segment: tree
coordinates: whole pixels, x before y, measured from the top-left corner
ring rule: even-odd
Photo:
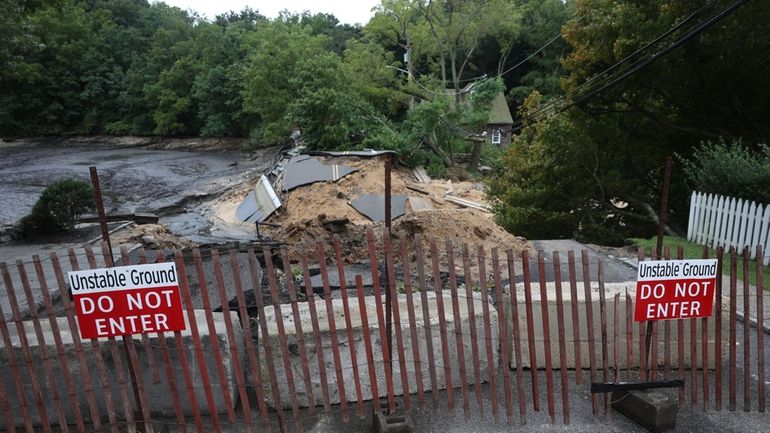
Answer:
[[[45,189],[33,207],[32,211],[20,221],[22,231],[27,234],[42,233],[73,229],[78,216],[85,212],[95,208],[92,188],[88,182],[72,179],[65,179],[53,183]]]

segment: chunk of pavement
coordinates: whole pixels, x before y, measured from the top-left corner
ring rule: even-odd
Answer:
[[[284,191],[289,191],[300,186],[323,181],[336,181],[349,174],[358,170],[341,164],[332,164],[328,165],[323,163],[317,158],[307,155],[300,155],[291,158],[285,168],[283,180],[283,187]]]
[[[612,404],[613,408],[643,427],[654,433],[658,433],[673,430],[675,427],[678,408],[677,400],[666,393],[656,389],[651,389],[647,390],[616,391],[612,393]]]
[[[375,222],[385,221],[385,196],[377,194],[364,194],[351,201],[350,205],[360,213]],[[394,219],[404,215],[407,197],[408,196],[396,194],[391,196],[391,218]]]
[[[428,210],[433,210],[432,204],[427,200],[421,197],[416,197],[410,196],[408,199],[412,211],[414,212]]]
[[[263,174],[254,189],[245,198],[236,210],[236,215],[240,221],[255,223],[263,221],[277,209],[281,207],[281,203],[274,190],[266,177]]]

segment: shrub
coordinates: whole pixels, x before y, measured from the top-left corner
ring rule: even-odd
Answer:
[[[759,152],[753,151],[737,141],[727,144],[724,140],[720,140],[716,143],[706,142],[695,148],[692,156],[688,159],[680,157],[688,181],[688,185],[695,190],[700,192],[724,195],[766,203],[770,203],[770,190],[766,187],[770,182],[770,148],[761,144]]]
[[[87,211],[95,209],[93,197],[93,191],[89,183],[84,181],[71,179],[65,179],[53,183],[45,189],[33,207],[30,213],[21,220],[22,231],[27,234],[46,233],[73,229],[78,216]]]

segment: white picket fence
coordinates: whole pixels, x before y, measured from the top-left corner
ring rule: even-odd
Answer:
[[[762,245],[763,251],[767,252],[770,245],[770,205],[759,204],[745,200],[713,194],[693,192],[690,205],[687,239],[691,242],[712,247],[722,246],[726,248],[735,247],[740,251],[746,246],[750,247],[752,259],[756,257],[756,245]],[[764,253],[763,264],[767,266],[770,261],[770,255]]]

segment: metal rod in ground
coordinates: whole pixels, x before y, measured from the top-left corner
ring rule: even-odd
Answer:
[[[93,187],[95,203],[96,204],[99,220],[102,239],[106,242],[109,250],[110,256],[113,257],[113,253],[109,235],[103,203],[100,185],[97,170],[95,166],[89,167],[92,186]]]
[[[661,198],[661,205],[659,215],[656,251],[657,257],[660,258],[662,251],[668,204],[668,200],[673,162],[672,158],[670,155],[666,157],[663,188]],[[646,332],[646,356],[650,357],[650,346],[653,322],[648,320]]]

